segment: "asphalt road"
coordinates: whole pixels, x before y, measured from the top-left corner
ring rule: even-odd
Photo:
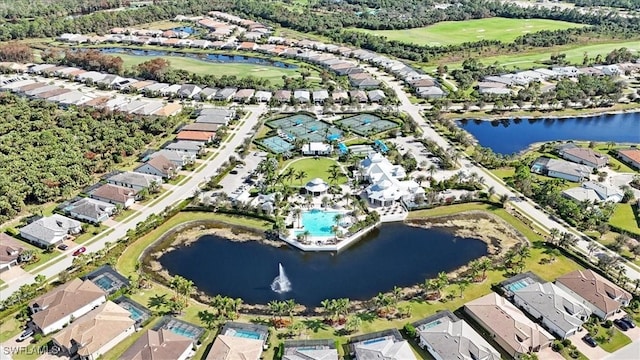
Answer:
[[[160,213],[169,206],[193,195],[200,185],[213,175],[223,162],[227,161],[230,157],[249,134],[261,115],[267,110],[265,105],[244,107],[251,112],[244,122],[232,133],[233,137],[218,148],[216,152],[217,156],[201,165],[205,168],[198,172],[192,172],[186,181],[172,188],[170,194],[156,203],[144,207],[130,219],[126,223],[120,222],[116,224],[110,234],[86,246],[87,253],[96,252],[104,248],[106,242],[113,242],[125,236],[129,229],[134,229],[138,223],[148,218],[150,215]],[[8,287],[0,290],[0,300],[6,299],[22,285],[34,282],[35,276],[41,274],[49,278],[54,278],[62,271],[71,266],[73,258],[71,254],[75,249],[70,249],[63,255],[64,259],[39,271],[23,276],[8,283]]]

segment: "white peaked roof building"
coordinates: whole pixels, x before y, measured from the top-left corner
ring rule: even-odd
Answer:
[[[388,206],[401,199],[412,200],[417,195],[424,194],[424,190],[419,184],[412,180],[403,180],[407,175],[405,169],[399,165],[394,165],[387,159],[379,153],[372,153],[360,163],[360,175],[371,184],[365,190],[366,196],[373,205]]]
[[[394,329],[358,336],[351,339],[350,348],[352,355],[355,355],[355,360],[417,360],[408,342],[402,338],[398,331]]]

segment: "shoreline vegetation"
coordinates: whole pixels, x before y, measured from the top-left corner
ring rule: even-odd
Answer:
[[[627,104],[637,106],[635,107],[614,110],[607,108],[581,109],[566,109],[562,110],[545,112],[541,111],[534,111],[528,112],[524,111],[512,112],[506,112],[499,114],[489,114],[478,112],[469,111],[463,112],[452,112],[442,114],[447,118],[454,121],[492,121],[516,119],[529,120],[560,119],[583,118],[590,118],[602,116],[609,116],[633,113],[640,113],[640,104]],[[461,117],[464,115],[475,113],[480,117]],[[559,114],[568,111],[576,111],[576,114],[569,114],[563,115]],[[621,105],[628,105],[626,104],[618,104]]]

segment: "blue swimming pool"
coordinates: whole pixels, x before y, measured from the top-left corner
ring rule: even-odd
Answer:
[[[146,314],[142,311],[134,307],[130,306],[126,309],[130,312],[131,316],[130,317],[135,321],[140,321],[145,319],[146,318]]]
[[[366,345],[372,344],[384,341],[387,339],[383,337],[381,338],[377,338],[364,341],[363,344]]]
[[[114,287],[114,279],[111,278],[105,275],[103,275],[93,280],[94,283],[99,287],[105,291],[108,292]]]
[[[253,331],[239,329],[235,329],[232,331],[228,331],[227,334],[235,337],[251,339],[259,340],[262,336],[258,333]]]
[[[323,211],[325,210],[314,209],[314,210],[303,212],[301,219],[302,224],[305,230],[309,232],[311,236],[326,237],[334,236],[331,230],[336,223],[335,220],[335,216],[343,213],[335,211]]]
[[[526,279],[522,279],[507,285],[506,286],[507,289],[512,292],[515,292],[524,288],[530,285],[532,283]]]
[[[169,329],[169,330],[175,334],[176,334],[190,338],[196,340],[200,336],[200,332],[197,329],[185,327],[173,327]]]

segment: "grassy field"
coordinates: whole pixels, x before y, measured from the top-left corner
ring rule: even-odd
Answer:
[[[168,60],[173,68],[184,70],[194,73],[204,75],[210,74],[217,76],[221,76],[225,75],[230,76],[244,77],[251,76],[268,79],[274,85],[283,85],[282,76],[299,77],[300,75],[298,71],[294,69],[286,69],[269,66],[263,66],[247,64],[221,63],[212,63],[194,59],[175,56],[162,56],[163,59]],[[117,54],[124,62],[125,67],[132,67],[157,57],[158,56],[141,56],[122,54]]]
[[[303,170],[306,174],[306,176],[300,180],[293,179],[292,185],[303,185],[312,179],[316,178],[320,178],[329,183],[329,176],[330,176],[328,171],[331,165],[336,164],[340,165],[337,161],[329,158],[304,158],[300,159],[294,160],[286,164],[283,167],[282,171],[284,171],[291,166],[296,172]],[[340,184],[346,183],[347,178],[343,176],[336,182]]]
[[[558,30],[576,27],[580,27],[584,25],[560,21],[541,19],[518,19],[496,18],[487,18],[462,21],[445,21],[430,26],[418,28],[397,30],[379,30],[353,29],[374,35],[383,36],[390,40],[421,45],[429,45],[433,46],[457,44],[467,42],[473,42],[483,40],[496,40],[504,42],[510,42],[522,35],[543,30]]]
[[[610,220],[610,224],[631,233],[640,234],[640,229],[637,218],[631,203],[620,203],[617,204],[613,215]]]
[[[583,44],[578,44],[550,47],[552,48],[543,48],[515,53],[495,56],[478,57],[484,65],[491,64],[496,62],[504,66],[508,69],[526,69],[538,67],[547,67],[542,62],[549,59],[552,54],[565,54],[567,61],[573,64],[581,65],[585,54],[592,58],[598,55],[604,56],[613,50],[625,47],[636,53],[640,50],[640,41],[632,41],[622,42],[612,41],[587,45]],[[426,64],[422,68],[428,71],[434,71],[439,64],[447,65],[450,70],[462,67],[462,61],[451,61],[451,59],[441,59],[431,64]]]
[[[599,325],[598,326],[598,332],[593,337],[598,343],[602,349],[610,353],[615,351],[631,343],[631,339],[626,335],[612,325],[614,330],[613,335],[609,341],[606,341],[606,329]]]

